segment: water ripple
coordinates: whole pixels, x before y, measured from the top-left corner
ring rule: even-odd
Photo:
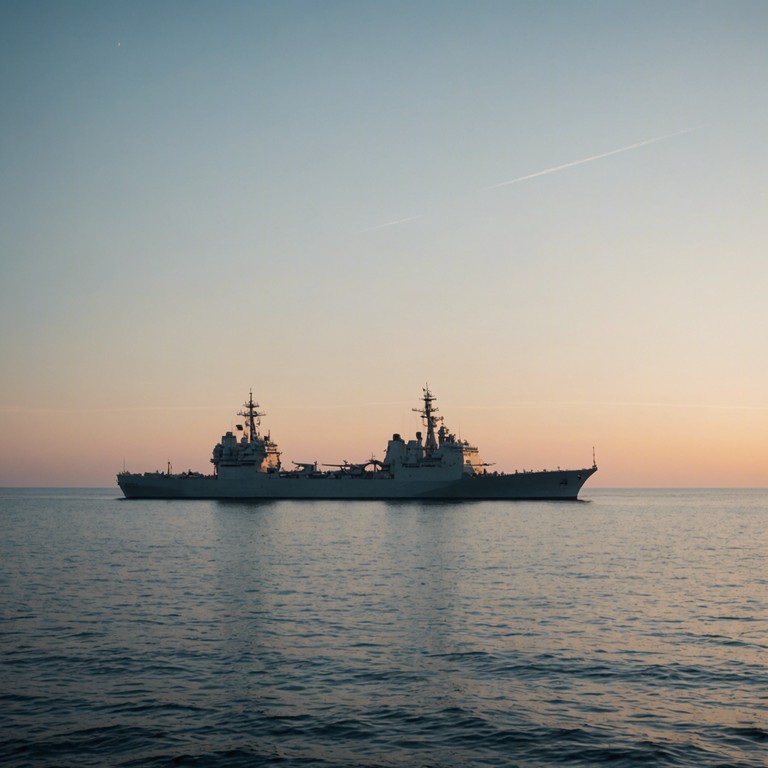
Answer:
[[[4,597],[0,617],[0,762],[4,766],[306,766],[375,768],[597,766],[764,766],[768,741],[768,605],[761,568],[768,554],[765,492],[595,492],[590,504],[248,504],[117,502],[111,492],[1,492],[0,588]]]

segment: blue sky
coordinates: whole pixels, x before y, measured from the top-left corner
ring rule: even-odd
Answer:
[[[744,465],[744,453],[766,456],[768,425],[765,286],[768,282],[766,226],[768,7],[764,2],[447,2],[101,3],[5,2],[0,7],[0,196],[0,355],[0,420],[4,420],[0,484],[58,482],[76,472],[84,484],[110,483],[113,465],[127,453],[139,464],[174,451],[200,463],[251,385],[277,420],[280,442],[334,461],[347,445],[379,451],[389,432],[412,428],[403,418],[426,380],[482,447],[515,468],[528,460],[563,465],[590,458],[595,441],[605,457],[605,484],[700,484],[699,450],[731,462],[718,484],[766,484],[766,461]],[[185,418],[186,439],[157,413],[172,407],[208,415]],[[685,459],[675,476],[660,446],[673,444]],[[35,457],[42,430],[53,444],[43,466]],[[104,442],[96,458],[87,436],[96,430]],[[377,416],[364,408],[370,402],[391,403]],[[179,441],[156,446],[162,427]],[[135,413],[152,413],[157,434]],[[507,434],[527,436],[511,448]]]

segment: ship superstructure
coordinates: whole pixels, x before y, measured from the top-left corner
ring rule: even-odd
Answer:
[[[173,474],[169,468],[167,472],[119,473],[116,480],[127,498],[294,499],[576,499],[581,486],[597,469],[596,465],[582,469],[508,473],[489,471],[490,464],[483,462],[476,447],[459,438],[448,429],[434,404],[436,399],[427,385],[422,392],[422,406],[413,410],[421,415],[426,434],[416,432],[415,438],[406,441],[397,433],[388,442],[383,462],[375,458],[359,463],[345,462],[319,467],[316,462],[293,462],[289,469],[283,466],[277,444],[260,430],[262,414],[251,393],[239,414],[245,422],[237,427],[238,435],[231,431],[226,432],[214,448],[211,460],[215,471],[210,475],[194,472]]]
[[[215,469],[215,475],[222,479],[241,476],[243,468],[255,472],[270,472],[279,471],[281,467],[280,456],[277,446],[271,439],[270,435],[262,436],[259,430],[261,417],[267,414],[258,411],[259,405],[253,401],[253,394],[251,390],[248,400],[237,414],[244,417],[244,424],[238,426],[238,431],[244,432],[239,439],[231,430],[224,434],[220,442],[214,447],[211,461]]]
[[[399,434],[394,434],[387,447],[382,467],[394,477],[413,480],[429,476],[444,478],[448,480],[474,475],[488,466],[480,460],[477,448],[471,445],[465,440],[460,440],[445,427],[443,417],[436,415],[438,410],[433,404],[436,399],[427,386],[423,390],[423,406],[412,410],[421,415],[426,431],[426,439],[420,431],[416,433],[415,439],[404,442]]]

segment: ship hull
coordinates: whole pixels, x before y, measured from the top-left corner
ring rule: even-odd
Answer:
[[[118,484],[127,499],[235,499],[260,500],[385,500],[389,499],[412,500],[426,499],[457,500],[576,500],[580,489],[597,468],[591,467],[577,470],[559,470],[510,474],[465,476],[457,480],[401,480],[373,475],[368,477],[304,476],[293,477],[276,474],[261,473],[244,478],[222,478],[211,476],[121,473],[118,477]]]

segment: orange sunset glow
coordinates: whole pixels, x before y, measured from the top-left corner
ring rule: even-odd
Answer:
[[[0,486],[113,486],[116,471],[177,467],[208,471],[210,452],[251,389],[268,414],[264,421],[287,460],[350,461],[381,454],[392,432],[414,433],[420,388],[429,381],[445,420],[502,470],[591,465],[593,445],[600,470],[587,487],[768,486],[768,357],[765,353],[768,232],[765,227],[768,105],[757,89],[768,68],[763,25],[726,7],[679,3],[647,16],[626,3],[606,12],[566,6],[552,17],[534,5],[450,6],[438,23],[418,7],[372,9],[370,18],[337,9],[269,10],[256,3],[221,14],[201,8],[181,27],[167,8],[144,25],[138,14],[96,7],[91,15],[61,6],[37,21],[17,7],[2,26],[3,153],[0,306]]]

